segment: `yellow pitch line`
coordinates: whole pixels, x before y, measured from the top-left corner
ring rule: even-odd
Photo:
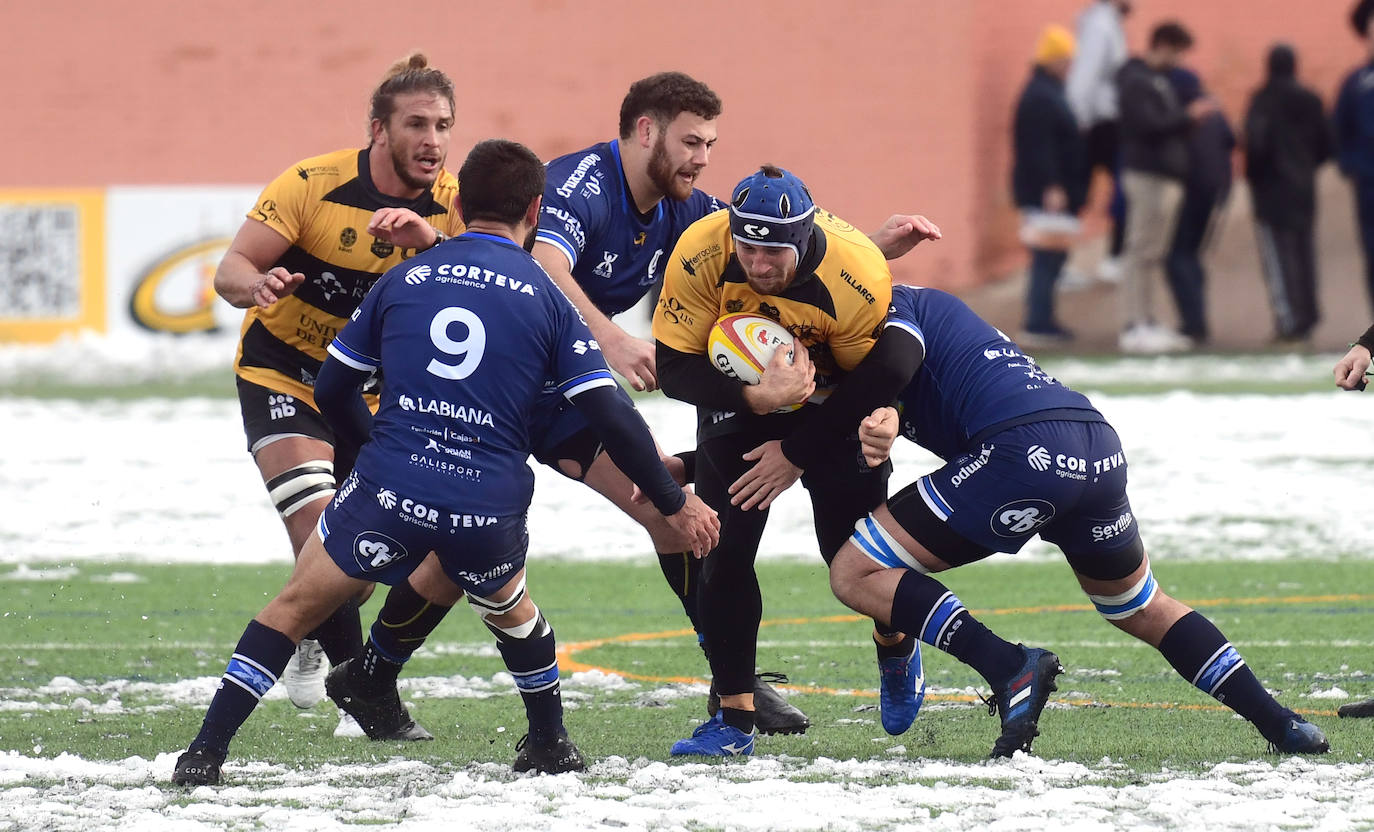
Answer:
[[[583,651],[612,644],[623,644],[695,635],[694,630],[685,628],[649,633],[629,633],[609,637],[562,644],[557,650],[560,667],[567,672],[597,671],[639,681],[690,684],[705,684],[710,681],[700,677],[647,675],[578,661],[574,656]],[[1208,599],[1184,602],[1194,607],[1211,607],[1232,605],[1301,604],[1374,601],[1374,595],[1356,594]],[[1121,702],[1074,699],[1055,701],[1075,706],[1103,706],[1142,709],[1161,709],[1227,712],[1229,708],[1219,705]],[[1091,611],[1095,608],[1089,604],[1072,604],[981,610],[973,611],[979,616],[1079,611]],[[854,613],[827,616],[774,619],[760,622],[760,627],[825,623],[848,623],[868,620]],[[780,685],[782,689],[793,692],[876,698],[876,691],[844,689],[809,685]],[[926,701],[979,702],[979,697],[959,694],[927,694]],[[1296,709],[1299,714],[1320,716],[1336,716],[1334,710]]]

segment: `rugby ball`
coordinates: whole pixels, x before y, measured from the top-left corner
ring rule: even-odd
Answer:
[[[708,339],[708,354],[714,366],[725,375],[747,384],[757,384],[778,347],[786,349],[789,364],[793,354],[793,337],[779,322],[761,316],[741,313],[723,316],[715,322]]]

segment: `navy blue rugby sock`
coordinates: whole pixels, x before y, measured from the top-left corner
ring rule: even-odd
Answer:
[[[937,579],[908,569],[896,588],[890,619],[891,626],[953,656],[974,669],[994,688],[1007,681],[1020,667],[1024,659],[1021,649],[999,637],[970,614],[959,599]]]
[[[391,588],[371,629],[369,638],[361,653],[361,660],[351,665],[351,679],[367,694],[379,692],[393,688],[403,665],[423,643],[452,608],[425,600],[406,580]]]
[[[526,638],[516,638],[492,628],[497,637],[497,647],[508,670],[512,674],[525,706],[529,727],[530,741],[536,745],[547,744],[564,732],[562,715],[561,692],[554,631],[541,613],[534,629]]]
[[[1186,680],[1254,724],[1265,737],[1272,740],[1282,736],[1287,724],[1288,713],[1263,687],[1240,655],[1216,626],[1202,614],[1192,610],[1174,624],[1161,640],[1158,650],[1175,670]]]
[[[295,643],[283,633],[252,620],[246,628],[228,663],[224,675],[208,709],[199,733],[190,745],[190,749],[206,748],[221,755],[226,755],[230,741],[255,708],[259,701],[277,681],[296,649]]]

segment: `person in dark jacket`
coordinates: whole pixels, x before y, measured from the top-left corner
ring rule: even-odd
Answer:
[[[1370,20],[1374,12],[1374,0],[1361,0],[1351,12],[1351,24],[1366,44],[1370,60],[1349,74],[1341,86],[1335,107],[1333,121],[1337,161],[1342,172],[1354,185],[1358,221],[1365,260],[1366,283],[1371,300],[1374,304],[1374,35],[1371,31]]]
[[[1238,142],[1229,122],[1220,110],[1215,110],[1195,123],[1188,136],[1189,165],[1184,184],[1184,195],[1172,244],[1165,264],[1168,281],[1178,312],[1181,333],[1197,344],[1205,342],[1208,336],[1205,296],[1206,271],[1202,261],[1202,253],[1210,239],[1216,221],[1229,195],[1232,182],[1232,153]],[[1186,107],[1207,94],[1195,72],[1180,66],[1169,71],[1169,79],[1181,104]]]
[[[1165,22],[1153,29],[1147,53],[1126,63],[1117,75],[1121,120],[1122,184],[1127,203],[1122,294],[1123,327],[1119,342],[1122,351],[1148,353],[1178,351],[1190,348],[1193,343],[1180,333],[1156,324],[1152,307],[1153,282],[1161,272],[1174,235],[1189,165],[1188,139],[1193,123],[1216,109],[1211,99],[1202,96],[1184,108],[1167,76],[1193,44],[1192,35],[1177,22]]]
[[[1064,80],[1074,53],[1074,37],[1064,26],[1050,25],[1041,33],[1036,47],[1035,62],[1015,112],[1013,135],[1014,161],[1012,175],[1012,194],[1023,215],[1023,239],[1031,250],[1025,322],[1019,341],[1030,347],[1068,341],[1072,336],[1054,317],[1054,286],[1068,257],[1068,248],[1077,225],[1076,215],[1086,199],[1087,181],[1086,153],[1083,139],[1065,94]]]
[[[1268,54],[1268,80],[1252,97],[1245,120],[1246,179],[1250,182],[1262,270],[1274,314],[1277,340],[1297,343],[1308,338],[1319,319],[1314,241],[1316,169],[1331,156],[1330,134],[1320,97],[1296,81],[1296,55],[1291,47],[1278,43]]]

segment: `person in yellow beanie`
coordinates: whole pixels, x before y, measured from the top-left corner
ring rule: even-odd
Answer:
[[[1045,26],[1036,43],[1032,71],[1016,108],[1013,131],[1012,195],[1023,216],[1022,239],[1031,251],[1024,326],[1017,340],[1025,346],[1037,348],[1070,342],[1072,335],[1056,321],[1054,313],[1054,287],[1068,258],[1068,248],[1078,231],[1077,214],[1086,198],[1088,179],[1086,148],[1065,93],[1065,80],[1076,48],[1073,34],[1063,26]]]
[[[1043,29],[1037,42],[1035,53],[1035,64],[1047,67],[1054,66],[1059,70],[1053,73],[1062,78],[1066,76],[1068,67],[1075,53],[1075,40],[1073,34],[1066,28],[1057,24],[1050,24]]]

